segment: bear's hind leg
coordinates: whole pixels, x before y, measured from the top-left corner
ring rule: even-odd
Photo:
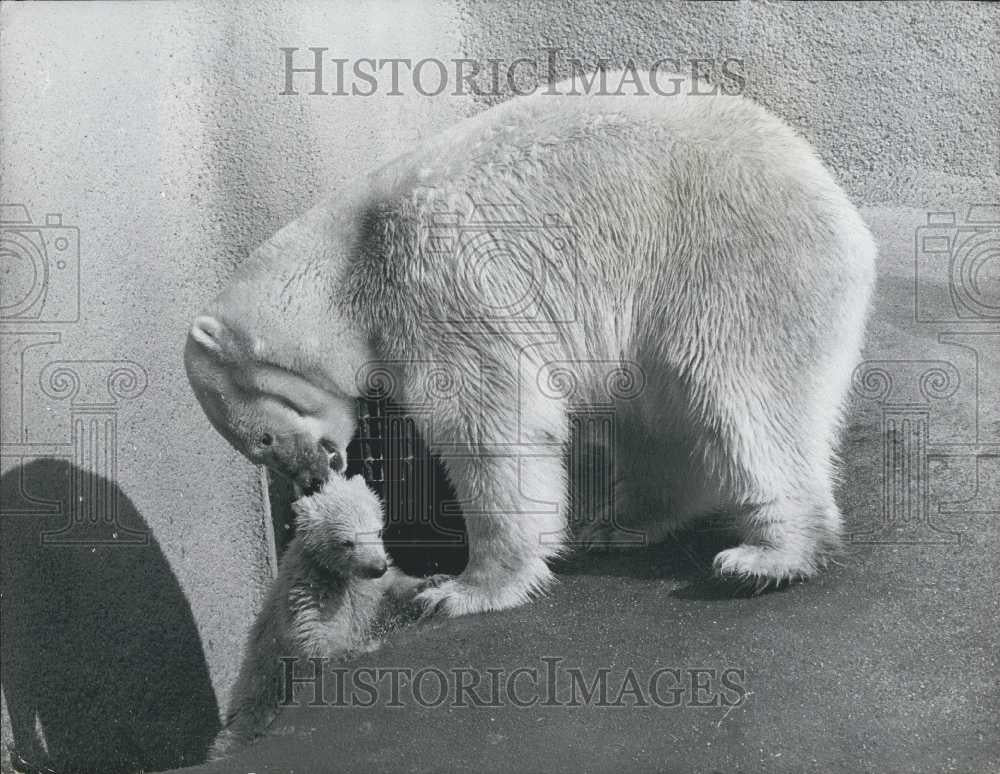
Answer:
[[[731,577],[752,583],[760,590],[786,582],[805,579],[815,574],[839,548],[842,517],[832,498],[817,500],[810,498],[780,497],[768,502],[747,507],[739,516],[739,526],[743,541],[739,546],[719,552],[714,558],[714,570],[718,576]]]
[[[720,497],[718,511],[734,514],[742,544],[716,554],[713,565],[717,575],[742,579],[760,589],[814,576],[839,549],[843,519],[832,495],[839,419],[838,403],[829,390],[820,390],[807,370],[797,376],[773,364],[744,374],[742,385],[704,381],[707,425],[722,432],[705,434],[696,454],[710,479],[715,479]]]

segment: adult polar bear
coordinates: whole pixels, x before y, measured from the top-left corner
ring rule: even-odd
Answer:
[[[470,559],[464,573],[422,591],[427,606],[455,615],[514,607],[545,587],[566,527],[566,465],[551,445],[569,442],[572,401],[604,401],[608,363],[636,369],[642,390],[615,403],[624,509],[610,524],[643,530],[655,540],[692,515],[723,511],[734,514],[744,542],[716,555],[715,570],[765,583],[812,575],[838,541],[842,518],[832,496],[833,463],[842,405],[859,352],[873,283],[875,248],[863,220],[803,139],[760,107],[737,96],[692,94],[690,84],[676,96],[582,94],[583,86],[563,82],[556,91],[509,101],[460,124],[324,201],[262,245],[193,324],[185,352],[190,382],[213,425],[241,452],[313,489],[337,468],[355,428],[355,403],[373,366],[393,375],[402,402],[419,403],[427,443],[442,456],[466,516]],[[497,219],[462,244],[462,229],[484,204],[527,212],[538,226],[517,232],[533,241],[527,252],[511,248],[514,226]],[[576,395],[554,395],[540,374],[555,362],[579,381]],[[452,388],[426,393],[443,364],[455,378]],[[450,246],[438,233],[449,212],[456,230]],[[591,537],[610,531],[603,516]]]

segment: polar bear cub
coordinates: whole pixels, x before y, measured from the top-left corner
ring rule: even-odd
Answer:
[[[271,724],[288,694],[284,682],[293,659],[323,658],[337,661],[374,648],[379,639],[411,617],[406,603],[416,592],[422,580],[407,576],[391,565],[380,536],[384,521],[382,504],[359,475],[349,479],[333,475],[319,492],[294,502],[296,534],[285,551],[263,607],[252,628],[230,704],[227,721],[211,752],[217,758],[255,740]]]

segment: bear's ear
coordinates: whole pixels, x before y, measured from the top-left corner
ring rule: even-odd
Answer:
[[[224,323],[211,316],[202,315],[196,318],[193,323],[190,332],[190,338],[208,351],[222,355],[229,333]]]

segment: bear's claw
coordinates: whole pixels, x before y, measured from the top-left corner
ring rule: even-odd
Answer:
[[[778,588],[791,583],[805,580],[815,573],[816,569],[815,563],[808,557],[799,556],[772,548],[747,544],[742,544],[736,547],[719,552],[715,557],[713,563],[714,574],[721,578],[732,578],[755,585],[755,593],[761,593],[770,587]]]

